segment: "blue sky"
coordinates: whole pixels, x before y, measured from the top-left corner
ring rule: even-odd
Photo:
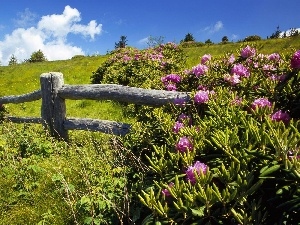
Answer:
[[[207,1],[195,0],[182,1],[178,0],[153,0],[149,1],[137,0],[118,1],[114,0],[105,1],[97,0],[73,1],[11,0],[1,4],[0,11],[0,59],[1,65],[6,65],[13,53],[20,62],[29,58],[32,52],[41,49],[49,60],[67,59],[79,54],[89,55],[102,54],[114,49],[114,44],[119,40],[121,35],[127,36],[128,45],[142,49],[147,47],[147,40],[148,36],[157,37],[163,37],[165,42],[174,42],[179,43],[187,33],[191,33],[197,41],[205,42],[208,38],[215,43],[219,43],[224,35],[231,41],[241,40],[250,35],[258,35],[265,39],[275,31],[277,26],[283,31],[300,27],[300,0],[234,0],[230,1],[220,0],[211,0]]]

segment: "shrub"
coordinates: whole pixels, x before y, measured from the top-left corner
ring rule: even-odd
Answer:
[[[261,40],[261,37],[257,35],[252,35],[247,37],[242,41],[246,42],[257,41]]]
[[[299,106],[300,89],[299,84],[298,52],[288,56],[276,54],[266,55],[259,54],[255,48],[250,46],[242,46],[237,56],[227,54],[218,59],[212,58],[188,70],[178,73],[180,80],[175,76],[166,76],[161,80],[176,83],[177,90],[191,92],[191,97],[189,102],[178,101],[164,108],[150,110],[145,112],[147,119],[136,124],[123,143],[142,159],[150,169],[143,177],[139,199],[151,211],[142,223],[195,224],[297,224],[299,218],[300,190],[300,160]]]
[[[139,87],[157,89],[161,89],[162,85],[160,81],[160,77],[168,73],[173,73],[180,70],[183,66],[185,62],[185,56],[181,48],[171,42],[166,44],[162,44],[156,47],[144,50],[140,50],[129,47],[118,49],[112,52],[109,57],[93,74],[91,78],[93,83],[110,83]]]

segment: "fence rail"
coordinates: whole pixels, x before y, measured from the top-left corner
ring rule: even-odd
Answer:
[[[174,100],[179,99],[189,100],[189,92],[177,92],[161,90],[152,90],[125,86],[113,84],[97,84],[75,85],[64,85],[63,73],[53,72],[41,74],[40,81],[41,89],[30,93],[16,96],[5,96],[0,98],[0,104],[29,102],[42,99],[41,112],[41,117],[16,117],[10,116],[6,119],[16,123],[37,123],[41,124],[50,131],[51,135],[68,140],[68,130],[84,130],[97,131],[105,133],[123,136],[127,134],[130,130],[131,125],[125,123],[113,121],[93,119],[83,118],[66,118],[66,108],[65,99],[77,100],[81,99],[102,100],[112,100],[120,102],[131,103],[139,105],[145,105],[159,107],[174,102]]]

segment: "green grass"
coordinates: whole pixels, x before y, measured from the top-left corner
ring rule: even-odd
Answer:
[[[300,49],[300,36],[282,39],[270,39],[253,42],[243,43],[244,42],[238,43],[233,43],[221,44],[205,45],[201,47],[193,47],[184,49],[188,57],[187,60],[187,67],[190,67],[194,65],[199,63],[201,58],[205,54],[210,54],[214,57],[218,57],[222,56],[226,53],[232,53],[236,54],[241,45],[249,44],[254,46],[258,49],[260,53],[266,54],[279,53],[284,54],[291,51],[293,49]]]

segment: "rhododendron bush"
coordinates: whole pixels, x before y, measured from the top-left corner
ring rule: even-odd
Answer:
[[[133,126],[131,133],[124,138],[124,145],[142,159],[148,170],[132,172],[141,179],[129,187],[133,191],[138,191],[140,201],[147,210],[140,216],[144,224],[217,224],[298,224],[300,217],[300,135],[299,131],[300,103],[300,50],[284,54],[275,53],[268,55],[261,54],[252,46],[242,46],[235,54],[226,54],[220,59],[206,54],[199,60],[199,64],[191,68],[172,68],[153,82],[155,87],[171,91],[182,91],[191,93],[189,101],[178,99],[172,104],[162,108],[144,108],[142,119]],[[140,71],[135,75],[148,73],[146,71]]]

